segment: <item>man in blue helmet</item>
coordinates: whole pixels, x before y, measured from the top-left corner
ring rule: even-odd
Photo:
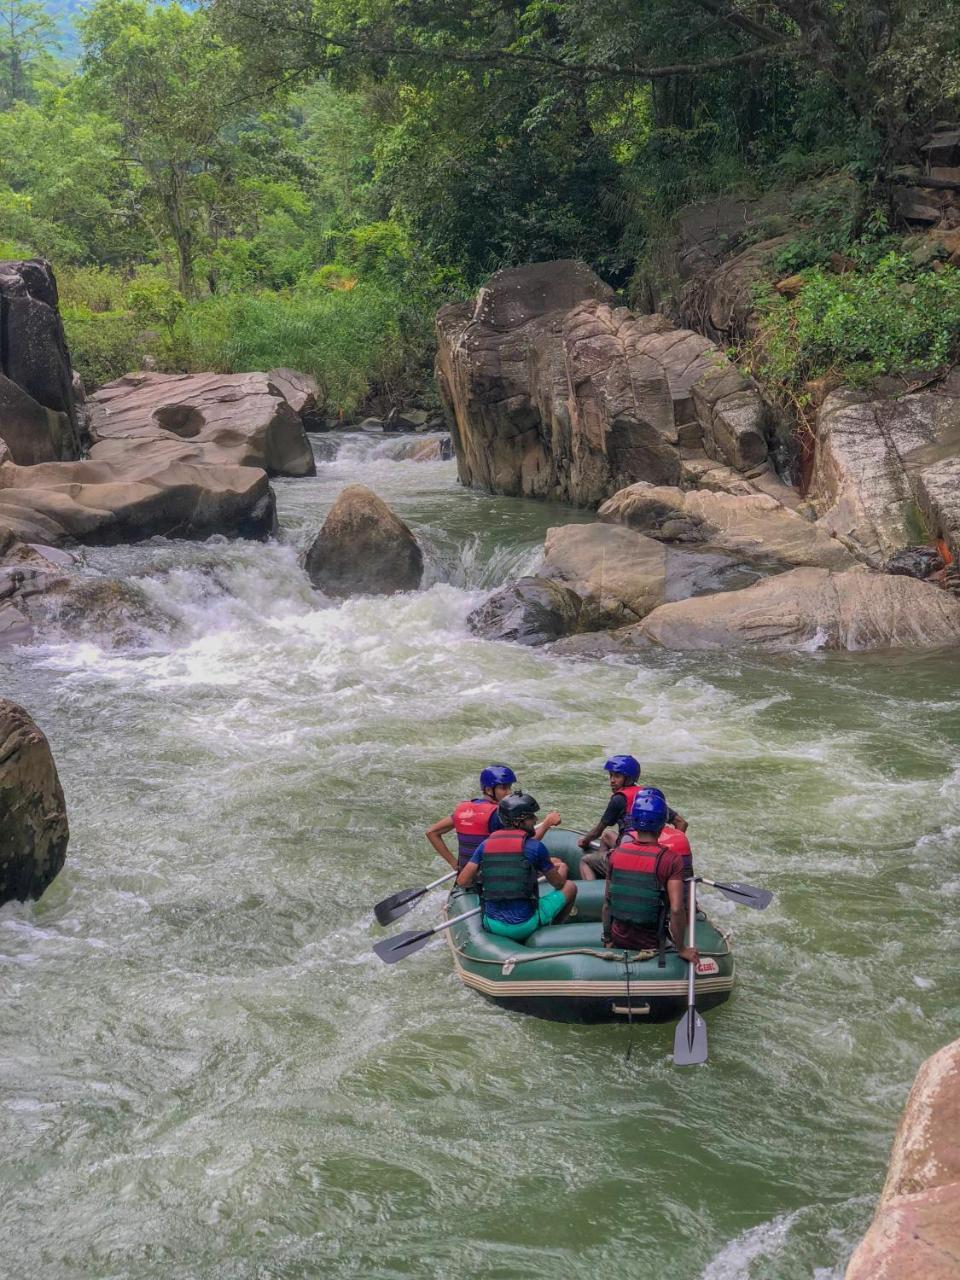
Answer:
[[[586,880],[605,878],[607,871],[607,857],[610,849],[616,844],[626,827],[634,800],[639,790],[640,762],[630,754],[611,755],[603,767],[608,772],[611,797],[598,823],[578,841],[579,847],[586,851],[598,839],[604,846],[598,850],[584,853],[580,861],[580,878]],[[688,825],[685,819],[669,808],[667,821],[679,831],[685,831]],[[608,832],[608,828],[615,828],[615,833]]]
[[[480,775],[481,796],[458,804],[451,815],[434,823],[425,833],[426,838],[438,855],[457,871],[462,870],[473,853],[487,835],[500,828],[501,822],[497,811],[500,803],[517,783],[517,776],[510,767],[503,764],[493,764],[484,768]],[[560,823],[560,813],[551,810],[536,828],[536,839],[540,840],[547,829]],[[456,859],[450,852],[443,838],[452,831],[457,832],[458,852]]]
[[[457,885],[470,887],[480,873],[480,890],[483,909],[482,924],[489,932],[522,942],[539,928],[564,921],[570,913],[576,898],[576,886],[564,877],[537,836],[535,815],[540,807],[531,795],[510,793],[497,808],[502,827],[482,841],[458,876]],[[542,874],[553,891],[539,897],[538,878]]]

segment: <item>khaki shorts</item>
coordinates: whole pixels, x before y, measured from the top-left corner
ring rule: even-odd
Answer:
[[[580,865],[586,864],[594,871],[598,878],[603,879],[608,878],[608,869],[609,849],[588,851],[581,855]]]

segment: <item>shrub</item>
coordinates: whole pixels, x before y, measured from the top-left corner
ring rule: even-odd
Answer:
[[[88,391],[141,367],[147,354],[147,344],[134,317],[127,311],[94,311],[82,306],[62,306],[61,312],[72,362]]]

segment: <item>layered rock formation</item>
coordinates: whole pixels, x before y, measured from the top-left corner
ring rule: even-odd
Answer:
[[[0,262],[0,438],[5,442],[14,461],[22,465],[79,458],[81,452],[73,387],[73,376],[59,314],[56,282],[48,264],[40,260]]]
[[[0,699],[0,903],[38,897],[59,872],[65,860],[69,834],[64,795],[49,746],[43,734],[23,708],[7,699]]]
[[[326,594],[337,597],[359,594],[386,595],[418,589],[422,579],[424,558],[412,532],[375,493],[361,485],[350,485],[340,493],[316,538],[306,552],[304,566],[313,584]]]
[[[128,458],[140,459],[149,451],[167,461],[261,467],[270,475],[305,476],[315,474],[315,461],[299,415],[266,373],[226,375],[211,373],[179,375],[135,372],[105,386],[90,397],[90,431],[94,444],[90,454],[95,460],[121,464]],[[303,385],[294,388],[289,377],[283,380],[301,407],[309,403],[309,393]]]
[[[590,506],[638,479],[673,485],[681,479],[681,448],[702,448],[713,458],[735,465],[762,465],[766,457],[765,412],[756,389],[737,373],[711,341],[686,329],[674,329],[662,315],[640,316],[614,304],[611,290],[583,265],[562,261],[498,272],[473,302],[445,308],[438,313],[438,380],[448,412],[461,481],[500,493],[554,499]]]
[[[849,1262],[845,1280],[955,1280],[960,1271],[960,1040],[955,1041],[927,1059],[917,1074],[894,1141],[887,1176],[874,1221]]]

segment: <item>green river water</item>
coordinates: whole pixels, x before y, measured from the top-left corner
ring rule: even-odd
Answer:
[[[274,545],[157,543],[88,553],[90,569],[140,577],[175,628],[131,649],[65,641],[2,655],[3,692],[26,705],[50,738],[67,796],[72,833],[67,866],[40,902],[0,909],[0,1276],[258,1280],[269,1277],[669,1277],[673,1280],[826,1280],[837,1276],[871,1216],[897,1118],[917,1065],[960,1030],[954,969],[960,873],[960,666],[956,656],[646,656],[642,665],[579,663],[471,637],[464,618],[487,590],[535,564],[546,527],[584,514],[461,491],[452,464],[397,462],[389,445],[353,436],[313,480],[278,482],[284,537]],[[596,819],[607,790],[601,765],[609,750],[631,750],[690,822],[700,869],[773,888],[777,899],[763,915],[711,897],[710,914],[733,933],[740,978],[732,1000],[709,1014],[710,1064],[684,1072],[671,1067],[673,1026],[637,1026],[627,1061],[628,1027],[553,1025],[499,1010],[460,986],[442,944],[387,969],[372,954],[374,900],[441,874],[421,831],[471,793],[480,764],[506,758],[529,790],[576,828]],[[414,525],[429,554],[429,586],[415,595],[330,606],[309,589],[296,555],[343,484],[362,478]],[[437,920],[440,900],[431,898],[402,925]]]

